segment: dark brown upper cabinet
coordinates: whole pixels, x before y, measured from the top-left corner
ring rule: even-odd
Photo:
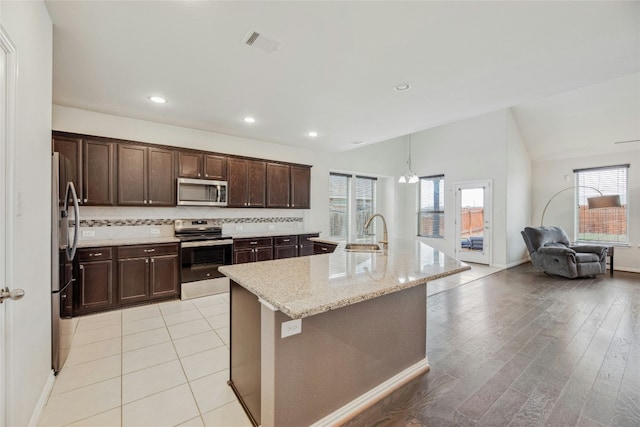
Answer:
[[[291,173],[291,194],[290,199],[291,201],[290,206],[291,208],[310,209],[310,167],[306,166],[301,166],[291,165],[290,169]]]
[[[73,182],[77,194],[79,198],[79,201],[82,205],[82,155],[81,157],[82,142],[81,138],[66,137],[53,135],[53,151],[58,152],[65,157],[70,160],[71,169],[67,171],[68,173],[67,179]],[[61,188],[61,192],[67,191],[62,186],[67,184],[61,183]]]
[[[216,180],[227,180],[227,158],[224,156],[186,151],[178,151],[178,176],[185,178],[205,179]]]
[[[83,164],[82,195],[78,197],[82,199],[82,205],[115,205],[115,178],[114,174],[115,166],[115,154],[114,143],[108,142],[85,139],[82,145]]]
[[[267,193],[267,200],[266,207],[273,208],[288,208],[290,205],[290,166],[288,165],[276,163],[267,163],[267,185],[266,189]]]
[[[266,207],[266,202],[265,197],[266,193],[265,189],[266,175],[266,162],[262,161],[236,158],[228,158],[227,164],[228,182],[228,207]]]
[[[176,190],[175,171],[175,151],[148,146],[129,144],[118,144],[118,205],[147,206],[176,206],[175,194]]]
[[[115,193],[114,172],[115,156],[114,143],[106,141],[95,140],[81,136],[76,137],[61,133],[53,132],[53,151],[59,152],[71,161],[71,167],[69,179],[73,182],[81,205],[115,205]]]
[[[303,208],[308,209],[310,206],[310,168],[305,166],[299,166],[274,163],[267,163],[267,207],[274,208]]]

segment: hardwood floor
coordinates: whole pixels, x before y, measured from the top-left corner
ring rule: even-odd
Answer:
[[[591,279],[569,280],[544,274],[525,264],[428,297],[427,349],[431,370],[395,392],[349,422],[347,426],[450,426],[454,425],[513,426],[640,426],[640,275],[620,272]]]

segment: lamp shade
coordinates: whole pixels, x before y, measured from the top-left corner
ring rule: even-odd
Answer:
[[[592,197],[587,199],[589,209],[596,209],[617,207],[621,207],[620,195],[603,195],[601,196]]]

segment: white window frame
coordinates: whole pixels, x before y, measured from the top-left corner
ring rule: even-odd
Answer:
[[[446,196],[444,187],[445,177],[444,173],[438,175],[424,176],[419,178],[418,184],[417,211],[417,227],[416,232],[418,237],[422,237],[444,239],[445,237],[445,226],[443,223],[440,231],[440,235],[425,235],[421,234],[421,218],[424,213],[434,213],[441,214],[444,219],[445,211]],[[423,211],[421,208],[422,194],[422,181],[430,181],[434,182],[437,179],[442,182],[442,204],[438,210],[427,210]]]
[[[374,181],[373,208],[373,213],[377,212],[378,194],[379,188],[377,184],[377,177],[357,174],[353,173],[337,172],[330,172],[329,176],[340,176],[348,179],[347,224],[346,230],[347,236],[330,236],[336,238],[344,238],[348,240],[366,238],[368,235],[376,233],[376,223],[372,223],[367,231],[367,235],[361,235],[362,230],[358,230],[357,217],[357,179],[369,179]],[[330,220],[329,229],[331,231],[331,218]],[[331,193],[331,189],[329,189],[329,193]],[[329,214],[331,217],[331,212]]]

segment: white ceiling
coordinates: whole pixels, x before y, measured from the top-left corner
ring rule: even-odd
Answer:
[[[545,115],[538,112],[548,96],[608,81],[640,71],[640,2],[280,2],[141,1],[46,1],[54,26],[54,104],[332,152],[354,148],[353,141],[373,143],[497,109],[524,104],[516,116],[525,133],[539,140],[543,137],[524,122],[532,113],[538,126],[546,126]],[[243,44],[243,38],[251,29],[282,43],[278,51],[269,54]],[[150,103],[146,97],[158,94],[169,99],[163,106]],[[410,82],[411,90],[401,93],[394,91],[395,84]],[[248,126],[241,119],[250,114],[257,122]],[[320,134],[315,140],[305,134],[312,128]]]

